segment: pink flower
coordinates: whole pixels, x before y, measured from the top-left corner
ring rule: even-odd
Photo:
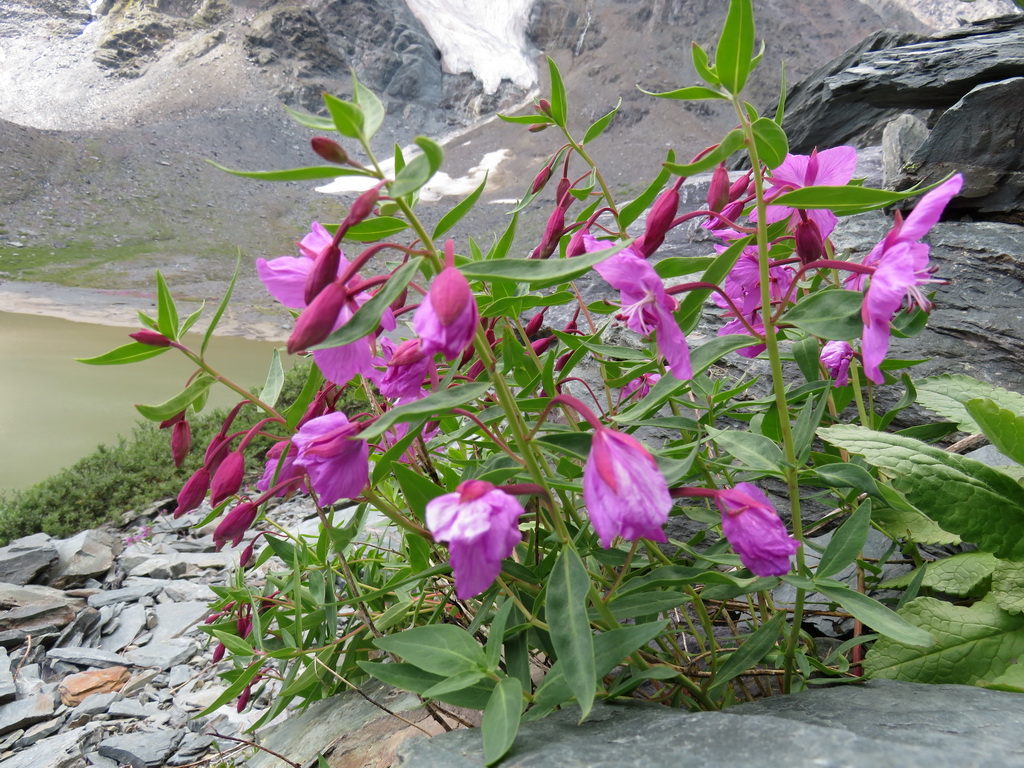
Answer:
[[[313,488],[318,495],[321,504],[330,505],[343,498],[355,498],[363,491],[369,479],[368,444],[357,437],[362,425],[350,422],[344,414],[336,412],[307,421],[291,439],[297,450],[295,464],[303,468],[309,476]]]
[[[857,160],[855,147],[841,146],[819,152],[815,149],[809,156],[788,154],[784,162],[772,171],[771,183],[774,189],[768,195],[773,198],[787,191],[812,186],[844,186],[852,179]],[[830,235],[839,219],[831,212],[823,209],[806,210],[806,217],[814,221],[823,240]],[[766,222],[772,223],[789,219],[791,230],[801,218],[796,209],[784,206],[769,205],[766,210]]]
[[[661,374],[653,373],[645,373],[629,382],[622,390],[621,397],[622,401],[627,400],[635,394],[640,399],[646,397],[649,393],[652,387],[654,387],[661,378]]]
[[[834,387],[845,386],[848,382],[848,373],[853,354],[852,346],[844,341],[833,340],[826,343],[821,351],[820,360],[834,380]]]
[[[930,304],[919,288],[933,281],[929,264],[929,246],[918,242],[938,221],[946,205],[962,189],[963,177],[957,174],[924,196],[904,222],[897,219],[895,226],[864,260],[865,266],[875,266],[861,307],[864,326],[861,344],[865,374],[871,381],[880,384],[885,380],[879,367],[888,350],[891,319],[902,306],[905,296],[924,310],[930,309]],[[863,279],[852,279],[847,282],[853,289],[859,289]]]
[[[620,291],[621,315],[629,328],[643,336],[648,336],[656,331],[658,350],[666,359],[675,377],[681,380],[692,379],[692,371],[686,339],[674,317],[673,313],[678,306],[675,300],[666,293],[663,283],[651,264],[636,254],[632,248],[626,248],[597,265],[595,269],[613,288]],[[599,251],[608,246],[589,234],[583,236],[587,252]]]
[[[255,486],[260,492],[265,493],[270,490],[272,486],[278,486],[275,496],[284,496],[293,491],[308,492],[302,468],[295,464],[297,451],[289,440],[283,440],[276,443],[267,451],[264,474]],[[283,462],[281,458],[287,449]],[[287,485],[283,485],[289,481],[295,481]]]
[[[477,305],[467,280],[457,268],[450,265],[445,267],[435,279],[429,292],[420,305],[413,318],[413,328],[421,340],[421,350],[426,356],[441,352],[448,361],[454,360],[472,341],[478,325],[479,317]]]
[[[717,293],[712,294],[713,299],[720,308],[727,310],[725,316],[735,318],[720,328],[717,335],[751,334],[749,326],[763,334],[764,328],[760,315],[761,306],[760,277],[758,250],[755,246],[748,246],[743,251],[724,282],[722,289],[735,306],[735,311],[724,297]],[[794,274],[789,266],[769,266],[769,295],[772,300],[779,301],[784,299],[794,279]],[[753,359],[766,348],[762,343],[737,350],[737,354]],[[714,246],[720,253],[726,249],[722,246]]]
[[[410,339],[399,345],[394,351],[378,384],[381,394],[389,398],[418,398],[423,390],[424,379],[432,362],[431,356],[423,353],[420,339]]]
[[[500,573],[502,560],[510,556],[522,537],[518,527],[518,520],[525,510],[515,498],[486,481],[470,480],[459,485],[455,492],[434,498],[426,505],[426,524],[436,540],[448,543],[455,580],[457,598],[468,599],[488,589]]]
[[[667,485],[652,456],[640,443],[630,436],[602,426],[595,431],[590,455],[585,466],[583,480],[584,501],[593,526],[600,538],[603,547],[609,548],[617,535],[630,541],[642,538],[664,542],[666,538],[662,527],[667,521],[672,502]]]
[[[230,540],[233,547],[238,545],[255,520],[258,512],[257,506],[250,502],[246,501],[238,504],[226,514],[214,531],[213,538],[218,552]]]
[[[755,575],[764,577],[785,575],[791,570],[790,557],[799,549],[799,543],[789,535],[787,529],[762,491],[751,483],[741,482],[734,487],[715,491],[715,500],[722,514],[722,530],[744,565]]]

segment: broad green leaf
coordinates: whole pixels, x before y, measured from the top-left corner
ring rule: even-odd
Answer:
[[[810,295],[788,310],[783,316],[781,322],[793,325],[817,337],[832,340],[848,340],[860,337],[863,330],[861,311],[863,296],[860,292],[837,289],[827,289]]]
[[[689,164],[664,163],[664,167],[674,174],[681,176],[690,176],[710,169],[724,161],[744,145],[744,135],[741,129],[737,128],[728,133],[722,141],[716,148],[699,159]]]
[[[920,585],[925,588],[937,590],[946,594],[961,597],[977,593],[979,588],[990,578],[998,565],[1003,562],[990,553],[978,551],[970,551],[929,562],[919,568],[884,582],[878,586],[885,589],[906,588],[923,571]]]
[[[240,270],[241,260],[241,252],[239,252],[233,273],[223,297],[219,303],[211,321],[204,334],[200,350],[200,357],[204,356],[207,348],[219,323],[231,300]]]
[[[101,355],[90,358],[76,358],[77,362],[92,365],[118,365],[139,362],[159,355],[168,351],[170,347],[155,347],[134,341]]]
[[[1003,674],[1024,652],[1024,616],[1009,614],[987,599],[968,607],[958,606],[932,598],[920,597],[907,604],[901,611],[903,618],[935,636],[936,644],[926,649],[910,647],[883,637],[874,644],[864,660],[864,672],[871,677],[935,684],[971,684]]]
[[[833,534],[819,562],[816,572],[817,578],[835,575],[854,562],[865,544],[870,527],[871,515],[871,500],[865,500]]]
[[[945,529],[977,544],[979,548],[1010,560],[1024,559],[1024,538],[1018,534],[1024,527],[1024,488],[1010,477],[975,460],[953,454],[909,438],[845,425],[819,429],[819,435],[828,442],[858,454],[893,478],[893,486],[904,495],[907,501]]]
[[[253,656],[255,652],[252,646],[244,639],[234,634],[220,630],[213,629],[212,633],[227,649],[233,655],[243,657]]]
[[[639,196],[623,205],[620,210],[618,220],[621,227],[626,228],[635,221],[654,201],[672,175],[664,165],[657,176]],[[674,149],[667,152],[666,164],[674,162],[675,157]]]
[[[737,430],[721,430],[709,427],[708,434],[719,446],[742,463],[745,467],[755,471],[774,473],[780,473],[784,460],[782,450],[776,442],[762,435],[750,432]]]
[[[326,339],[311,349],[324,349],[346,345],[358,340],[372,332],[379,326],[382,315],[401,294],[417,274],[424,257],[417,257],[410,260],[392,274],[390,278],[369,300],[358,309],[348,321]]]
[[[355,104],[344,101],[328,93],[323,93],[323,99],[337,131],[344,136],[351,138],[358,139],[364,135],[364,125],[365,117],[363,111]]]
[[[860,492],[875,495],[879,494],[877,483],[864,468],[855,464],[844,463],[822,465],[816,468],[815,473],[821,481],[830,487],[845,487],[852,488]]]
[[[638,591],[615,597],[607,603],[608,607],[612,614],[617,620],[631,619],[644,616],[653,616],[689,602],[691,598],[687,593],[679,591],[665,591],[657,589],[653,589],[649,591]],[[596,609],[592,612],[597,619]]]
[[[756,665],[771,651],[784,627],[785,613],[778,613],[754,632],[744,638],[738,649],[729,655],[719,666],[711,684],[708,689],[708,694],[712,697],[716,697],[730,680],[742,674]]]
[[[1018,663],[1011,666],[1002,674],[988,681],[980,681],[979,685],[995,690],[1019,693],[1024,693],[1024,664]]]
[[[588,129],[581,144],[586,145],[600,136],[608,127],[616,115],[623,100],[619,98],[617,105],[605,115],[594,122]]]
[[[298,123],[304,127],[317,131],[328,131],[332,132],[336,131],[336,127],[331,119],[299,111],[282,104],[283,110]]]
[[[970,400],[965,404],[968,412],[995,448],[1018,463],[1024,465],[1024,415],[1024,411],[1015,412],[1001,407],[993,400],[986,398]]]
[[[581,710],[581,720],[588,716],[592,707],[597,688],[593,637],[587,611],[586,602],[590,587],[590,578],[578,554],[570,547],[564,547],[552,570],[547,588],[547,598],[545,611],[552,643],[569,685]]]
[[[800,188],[783,194],[773,200],[772,204],[801,209],[828,209],[841,216],[873,210],[922,194],[944,183],[948,179],[943,179],[927,187],[917,187],[900,192],[857,186],[816,186]]]
[[[771,119],[766,117],[761,117],[754,121],[752,125],[755,144],[759,158],[770,169],[778,166],[785,160],[788,150],[788,139],[781,126]]]
[[[500,661],[505,631],[508,625],[509,618],[515,608],[513,600],[506,600],[497,611],[491,621],[485,647],[485,652],[490,670],[497,669]]]
[[[1012,614],[1019,614],[1024,613],[1024,563],[1007,561],[997,561],[992,578],[992,596],[998,606],[1005,611]]]
[[[622,241],[606,249],[570,258],[533,259],[515,258],[502,258],[468,263],[460,267],[460,271],[468,278],[485,281],[502,280],[513,281],[536,287],[565,282],[576,278],[588,272],[598,263],[629,246],[632,241]]]
[[[485,675],[483,670],[478,669],[472,671],[454,675],[446,676],[444,679],[422,692],[423,697],[434,698],[470,687],[479,682]]]
[[[468,197],[461,201],[451,210],[442,217],[435,227],[432,234],[432,238],[436,239],[447,232],[471,210],[478,200],[485,188],[487,181],[486,176],[481,183]]]
[[[343,236],[343,240],[351,242],[375,242],[391,237],[408,228],[408,224],[399,218],[387,216],[381,216],[362,221],[348,229]],[[326,228],[333,234],[337,227]]]
[[[705,82],[714,87],[720,86],[721,82],[709,64],[709,58],[707,54],[701,46],[695,42],[691,42],[691,47],[692,59],[695,71]]]
[[[721,33],[715,53],[714,71],[724,87],[734,94],[740,94],[753,67],[755,30],[752,4],[752,0],[730,0],[727,17]]]
[[[885,637],[915,647],[927,647],[933,645],[934,640],[929,633],[875,600],[839,582],[826,579],[815,579],[814,588],[831,601],[836,602],[846,611],[876,632]]]
[[[207,159],[207,162],[221,170],[236,176],[267,181],[295,181],[331,179],[343,176],[371,176],[371,172],[336,165],[314,166],[272,171],[244,171],[232,169]]]
[[[276,404],[281,392],[284,382],[284,371],[279,350],[275,348],[272,354],[272,359],[264,386],[260,392],[260,399],[269,406],[273,408]]]
[[[179,413],[196,400],[204,395],[215,380],[212,376],[203,373],[181,392],[162,404],[152,406],[137,404],[136,408],[143,417],[152,421],[163,421]]]
[[[702,86],[691,86],[665,92],[652,92],[638,87],[638,90],[648,95],[663,99],[686,100],[727,99],[726,95],[718,91]]]
[[[513,744],[519,729],[523,702],[523,691],[519,681],[511,677],[506,677],[497,683],[484,711],[481,725],[484,757],[484,764],[489,766],[499,761]]]
[[[178,315],[176,305],[164,278],[158,269],[156,275],[158,304],[157,327],[160,333],[174,341],[178,341]]]
[[[945,530],[936,522],[911,506],[897,507],[880,505],[874,509],[872,515],[873,521],[888,535],[896,539],[908,539],[919,544],[942,545],[956,545],[961,543],[961,538],[955,534]]]
[[[552,118],[558,126],[565,128],[567,123],[567,104],[565,88],[559,71],[557,66],[552,58],[548,56],[548,61],[551,89],[550,101]]]
[[[358,81],[353,72],[353,90],[354,100],[363,113],[363,129],[366,140],[370,141],[382,125],[385,117],[385,110],[381,101],[373,92]]]
[[[462,406],[486,394],[490,390],[491,382],[480,382],[453,387],[433,393],[427,397],[399,407],[388,410],[371,425],[360,433],[359,438],[368,440],[382,435],[395,423],[413,420],[418,417],[445,413],[453,408]]]
[[[663,278],[677,277],[704,271],[714,263],[716,257],[711,256],[705,257],[691,257],[667,257],[658,261],[654,266],[656,273]]]
[[[386,663],[363,661],[355,662],[363,671],[390,686],[420,694],[445,680],[444,676],[429,673],[411,664],[403,663]],[[484,709],[494,687],[494,680],[484,677],[471,686],[464,689],[438,694],[438,700],[457,706],[478,709]]]
[[[407,662],[433,674],[445,676],[453,676],[478,670],[485,670],[487,661],[483,649],[475,639],[465,630],[450,624],[435,624],[411,628],[398,633],[375,639],[374,644],[380,649],[400,656]]]
[[[427,137],[416,137],[415,142],[423,152],[410,161],[397,174],[395,179],[388,186],[390,196],[396,198],[408,195],[420,189],[437,172],[443,160],[443,148],[437,143]]]

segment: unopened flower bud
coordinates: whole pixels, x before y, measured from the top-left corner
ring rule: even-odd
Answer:
[[[218,643],[215,649],[211,660],[213,664],[219,663],[224,657],[226,650],[226,646],[222,643]]]
[[[253,541],[243,550],[240,556],[239,563],[239,568],[245,568],[253,557],[255,540]]]
[[[239,544],[255,520],[258,512],[257,505],[247,501],[238,504],[228,512],[217,526],[213,535],[216,551],[220,551],[225,544],[230,540],[233,547]]]
[[[222,433],[218,433],[211,440],[207,447],[204,456],[204,468],[207,469],[211,476],[215,474],[221,463],[228,452],[229,445],[229,441],[226,435]]]
[[[531,125],[528,129],[529,132],[536,133],[543,131],[549,127],[547,123],[541,124],[535,124]]]
[[[366,219],[372,213],[378,202],[380,197],[380,191],[385,182],[381,181],[373,187],[359,195],[352,205],[348,214],[340,226],[343,232]]]
[[[177,498],[178,505],[173,514],[175,519],[198,508],[205,497],[210,485],[211,479],[210,472],[204,468],[200,468],[184,485]]]
[[[252,684],[251,683],[245,687],[239,697],[236,707],[236,711],[240,713],[245,709],[251,696],[251,688]]]
[[[550,102],[546,99],[540,99],[534,106],[535,111],[539,113],[551,117],[551,106]]]
[[[565,210],[560,206],[556,206],[549,218],[541,241],[531,255],[530,259],[545,259],[551,256],[557,248],[565,227]]]
[[[723,161],[718,165],[714,171],[707,195],[707,201],[708,209],[719,213],[730,200],[730,184],[728,172]],[[744,181],[744,190],[746,185]]]
[[[319,293],[331,283],[337,279],[341,258],[341,250],[331,243],[316,259],[307,277],[304,292],[304,300],[307,306],[311,304]]]
[[[588,231],[586,227],[580,227],[571,237],[566,249],[566,258],[572,258],[581,255],[586,252],[586,247],[584,238]]]
[[[185,418],[186,411],[182,410],[170,418],[160,422],[159,429],[165,429],[173,426]]]
[[[732,183],[729,189],[729,201],[733,202],[748,193],[747,192],[748,185],[753,181],[749,173],[742,176]]]
[[[544,307],[541,311],[536,314],[530,319],[525,327],[525,335],[529,338],[537,334],[543,325],[544,316],[548,308],[549,307]]]
[[[647,218],[645,230],[638,252],[642,257],[647,258],[661,246],[667,233],[670,229],[677,213],[680,200],[679,191],[674,187],[670,187],[661,194],[655,202]],[[637,250],[635,243],[633,250]]]
[[[325,340],[334,330],[340,313],[348,296],[346,287],[335,280],[322,290],[297,319],[295,327],[287,343],[287,350],[290,355],[300,352]]]
[[[132,339],[147,346],[162,347],[171,347],[172,341],[162,334],[149,329],[143,329],[128,335]]]
[[[542,190],[552,176],[552,168],[550,164],[545,166],[535,178],[531,187],[531,193],[536,194]]]
[[[347,165],[349,162],[349,158],[346,152],[338,143],[331,139],[326,137],[313,137],[311,140],[311,146],[314,152],[323,159],[329,162],[341,165]]]
[[[820,259],[824,252],[823,239],[819,228],[813,219],[805,218],[799,221],[794,231],[795,247],[796,253],[802,264],[806,265]]]
[[[241,450],[235,450],[227,455],[213,476],[210,486],[211,490],[211,506],[217,506],[230,497],[238,492],[241,487],[244,476],[244,456]]]
[[[535,354],[541,355],[557,342],[557,337],[553,336],[542,338],[531,342],[531,346]]]
[[[173,425],[172,429],[171,444],[171,448],[172,458],[176,467],[181,467],[190,450],[191,444],[191,430],[189,422],[183,418]]]
[[[554,365],[554,370],[558,371],[562,371],[569,361],[569,360],[574,352],[570,351],[565,353],[557,359]]]
[[[572,198],[568,195],[571,187],[571,183],[567,177],[563,176],[558,182],[555,195],[556,205],[563,210],[567,209],[571,203]]]

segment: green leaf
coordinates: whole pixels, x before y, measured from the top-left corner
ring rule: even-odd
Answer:
[[[832,340],[848,340],[860,337],[863,330],[861,311],[863,296],[860,292],[837,289],[827,289],[810,295],[788,310],[782,317],[782,322],[793,325],[817,337]]]
[[[726,95],[718,91],[702,86],[691,86],[665,92],[652,92],[638,87],[638,90],[648,95],[663,99],[686,100],[727,99]]]
[[[433,499],[445,493],[445,490],[420,473],[415,471],[403,464],[396,464],[391,468],[402,491],[402,496],[405,503],[418,519],[424,520],[426,504]]]
[[[416,137],[415,142],[423,152],[410,161],[397,174],[395,180],[388,185],[389,195],[394,198],[406,196],[420,189],[437,172],[443,160],[443,148],[437,143],[427,137]]]
[[[255,652],[251,645],[242,638],[234,634],[216,629],[211,632],[233,655],[243,657],[253,656]]]
[[[451,676],[486,669],[486,660],[483,649],[469,633],[458,627],[448,624],[436,624],[412,628],[374,640],[374,644],[382,650],[398,655],[408,662],[430,673],[445,676]]]
[[[451,210],[442,217],[435,227],[432,234],[432,238],[436,239],[448,231],[469,212],[476,203],[484,190],[487,182],[486,176],[479,186],[465,199],[460,202]]]
[[[323,93],[325,104],[332,119],[336,130],[344,136],[356,139],[363,137],[364,131],[364,112],[355,104],[344,101],[328,93]]]
[[[484,670],[476,670],[446,677],[434,685],[422,692],[423,697],[434,698],[470,687],[479,682],[485,675]]]
[[[681,176],[690,176],[710,169],[724,161],[743,146],[745,138],[741,129],[737,128],[728,133],[722,141],[716,148],[699,159],[689,164],[664,163],[664,167],[674,174]]]
[[[90,358],[76,358],[77,362],[90,365],[118,365],[136,363],[159,355],[168,351],[170,347],[155,347],[134,341],[101,355]]]
[[[485,647],[485,652],[490,670],[497,669],[500,661],[502,648],[504,640],[504,634],[508,624],[509,618],[516,606],[512,600],[506,600],[495,614],[491,622]]]
[[[351,242],[375,242],[386,239],[407,229],[408,225],[404,220],[395,217],[381,216],[365,220],[349,228],[343,236],[343,240]],[[327,229],[333,234],[337,227]]]
[[[415,257],[394,272],[384,285],[364,304],[358,309],[348,321],[321,343],[311,349],[326,349],[346,345],[358,340],[372,332],[379,326],[382,315],[401,294],[417,274],[424,257]]]
[[[888,535],[896,539],[908,539],[920,544],[943,545],[947,544],[954,545],[961,543],[961,538],[955,534],[944,530],[939,524],[914,508],[907,505],[905,507],[881,506],[875,508],[872,515],[873,521]],[[885,486],[880,486],[880,490],[884,491]]]
[[[225,704],[236,699],[247,685],[252,681],[264,666],[262,660],[255,660],[247,667],[238,671],[237,675],[228,687],[208,706],[196,715],[205,717],[210,715]]]
[[[1012,614],[1019,614],[1024,613],[1024,563],[1007,561],[997,561],[992,578],[992,596],[998,606],[1005,611]]]
[[[1000,407],[998,403],[988,398],[970,400],[965,404],[968,412],[992,444],[1002,453],[1020,464],[1024,464],[1024,415],[1020,415],[1023,411],[1016,412]]]
[[[207,159],[208,163],[225,172],[241,177],[267,181],[300,181],[309,180],[332,179],[342,176],[371,176],[371,172],[334,165],[314,166],[272,171],[242,171],[229,168]]]
[[[1024,489],[1012,478],[975,460],[953,454],[909,438],[845,425],[839,425],[818,430],[822,438],[853,453],[862,454],[870,464],[881,469],[893,478],[893,486],[905,496],[907,501],[947,530],[977,544],[979,548],[1010,560],[1024,559],[1024,538],[1017,533],[1024,528]]]
[[[946,374],[922,379],[915,382],[917,390],[917,402],[924,407],[936,412],[948,420],[958,423],[962,430],[973,433],[982,432],[979,426],[970,416],[965,405],[970,400],[985,398],[994,401],[1001,408],[1009,410],[1016,414],[1024,414],[1024,396],[962,374]]]
[[[593,123],[588,129],[581,144],[586,145],[600,136],[608,127],[616,115],[623,101],[619,97],[616,107]]]
[[[178,315],[175,303],[161,271],[157,270],[156,275],[158,304],[157,323],[157,330],[171,340],[178,341]]]
[[[240,269],[241,261],[241,252],[239,252],[233,273],[223,297],[219,303],[211,321],[204,334],[200,350],[200,357],[204,356],[207,348],[213,336],[214,332],[229,304],[235,287]]]
[[[760,160],[766,164],[769,169],[779,166],[785,159],[788,152],[788,140],[784,131],[778,123],[768,117],[761,117],[754,121],[752,125],[755,144]]]
[[[745,638],[737,650],[729,655],[720,665],[708,690],[709,697],[716,697],[730,680],[742,674],[763,660],[775,645],[776,641],[783,629],[786,613],[779,613]]]
[[[552,643],[569,685],[581,710],[581,721],[589,715],[595,697],[597,684],[594,653],[594,643],[586,606],[586,602],[590,587],[590,578],[578,554],[570,547],[564,547],[553,568],[547,588],[546,614]]]
[[[272,354],[272,359],[264,386],[260,392],[260,399],[270,407],[274,407],[280,395],[284,382],[284,373],[279,350],[275,348]]]
[[[686,256],[688,257],[667,257],[660,260],[654,265],[656,273],[663,278],[677,277],[704,271],[714,263],[716,256],[700,257]]]
[[[733,94],[740,94],[753,67],[755,31],[752,0],[730,0],[728,12],[716,49],[714,71],[721,83]]]
[[[163,421],[179,413],[196,400],[204,395],[209,388],[215,381],[213,377],[203,373],[181,392],[162,404],[153,406],[138,404],[135,407],[144,418],[153,421]]]
[[[919,568],[884,582],[878,586],[883,589],[906,588],[921,574],[920,586],[942,592],[946,594],[961,597],[977,593],[980,587],[991,578],[998,564],[1005,562],[986,552],[969,551],[927,563]]]
[[[708,434],[718,445],[748,468],[752,470],[776,474],[780,472],[784,461],[782,450],[776,442],[760,434],[737,430],[720,430],[708,426]]]
[[[839,582],[825,579],[814,579],[814,588],[831,601],[836,602],[846,611],[879,634],[907,645],[917,647],[929,647],[935,642],[929,633],[870,597],[854,590]]]
[[[523,692],[519,681],[515,678],[507,677],[497,683],[484,711],[481,725],[484,757],[484,764],[489,766],[499,761],[514,743],[520,724],[523,700]]]
[[[816,186],[800,188],[783,194],[773,200],[772,204],[801,209],[828,209],[841,216],[874,210],[924,193],[944,183],[947,179],[942,180],[926,187],[917,187],[900,192],[891,191],[859,186]]]
[[[330,119],[292,109],[286,105],[282,104],[283,110],[298,123],[304,127],[317,131],[325,131],[334,132],[336,129],[334,122]]]
[[[672,175],[668,169],[663,166],[658,175],[638,197],[626,203],[621,207],[618,219],[620,227],[626,228],[635,221],[654,201]],[[673,150],[668,150],[666,163],[674,163],[675,155]]]
[[[353,71],[353,94],[355,102],[363,113],[363,130],[366,140],[370,141],[382,125],[385,117],[385,109],[379,98],[370,90],[357,80]]]
[[[865,500],[833,534],[820,559],[816,572],[816,577],[825,577],[835,575],[854,562],[864,546],[870,529],[871,513],[871,500]]]
[[[691,51],[694,68],[697,73],[705,82],[714,87],[720,86],[721,82],[709,64],[709,58],[707,54],[701,46],[695,42],[691,42]]]
[[[589,272],[595,265],[630,245],[632,241],[621,241],[611,247],[598,251],[571,258],[532,259],[516,258],[505,258],[466,263],[459,269],[467,278],[486,281],[505,280],[518,282],[537,288],[569,281]]]
[[[937,684],[971,684],[1000,675],[1008,669],[1024,651],[1024,616],[1009,614],[988,600],[978,602],[969,607],[958,606],[931,598],[921,597],[907,604],[901,611],[903,618],[935,636],[936,644],[927,649],[910,647],[887,638],[880,638],[867,654],[864,664],[865,673],[871,677]]]
[[[551,89],[550,101],[551,107],[551,115],[556,125],[565,129],[567,122],[567,104],[565,88],[559,71],[557,66],[552,58],[548,56],[548,61]]]
[[[439,391],[419,400],[387,411],[358,436],[362,439],[372,439],[383,434],[395,423],[414,420],[416,417],[443,414],[453,408],[462,406],[486,394],[491,386],[490,382],[479,382],[453,387]]]
[[[859,465],[847,463],[837,463],[820,466],[815,468],[815,473],[821,481],[830,487],[851,488],[861,493],[867,493],[873,495],[879,495],[877,483],[865,469]]]
[[[691,598],[688,594],[680,591],[674,592],[655,589],[649,591],[636,591],[620,596],[613,597],[608,603],[608,607],[614,617],[619,620],[630,619],[638,617],[656,615],[689,602]],[[593,612],[596,618],[600,617],[595,608]]]

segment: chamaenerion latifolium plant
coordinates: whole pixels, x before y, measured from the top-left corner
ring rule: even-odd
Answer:
[[[208,629],[217,644],[216,661],[230,657],[229,686],[211,709],[237,698],[240,709],[272,678],[280,688],[260,722],[274,718],[296,698],[310,702],[373,679],[417,693],[430,705],[481,708],[487,763],[502,759],[521,724],[573,703],[586,719],[595,701],[626,697],[712,711],[742,700],[885,672],[884,653],[860,654],[865,643],[914,658],[933,658],[945,630],[923,619],[909,591],[899,613],[864,593],[880,567],[860,556],[871,525],[893,538],[893,549],[922,562],[915,533],[932,527],[987,543],[976,522],[962,528],[925,502],[958,497],[946,484],[969,479],[977,463],[885,429],[917,395],[904,361],[887,359],[890,334],[912,335],[923,327],[937,285],[924,237],[962,186],[959,174],[929,188],[894,192],[863,187],[854,177],[857,151],[848,146],[790,155],[779,111],[766,117],[741,97],[758,60],[751,0],[732,0],[713,57],[695,43],[692,62],[704,83],[651,97],[728,102],[736,113],[736,128],[685,164],[670,153],[644,191],[631,200],[618,199],[587,151],[615,119],[615,109],[577,133],[557,66],[550,62],[550,93],[526,116],[503,116],[549,146],[549,158],[512,211],[506,231],[457,241],[446,237],[483,194],[483,184],[428,228],[417,213],[418,192],[442,165],[442,147],[423,136],[386,166],[371,144],[386,115],[380,99],[354,79],[351,101],[324,95],[328,118],[291,112],[302,125],[338,138],[313,137],[312,150],[328,164],[290,170],[232,173],[267,180],[364,179],[365,188],[336,225],[313,223],[293,255],[255,261],[263,285],[296,317],[286,352],[314,360],[299,397],[279,403],[282,367],[277,353],[259,398],[224,378],[206,356],[206,345],[232,294],[219,305],[197,350],[181,341],[199,314],[180,320],[170,290],[158,274],[158,311],[126,346],[90,362],[127,364],[176,349],[196,366],[183,392],[162,405],[138,407],[146,418],[173,424],[172,450],[188,453],[188,421],[215,383],[227,384],[241,397],[180,494],[175,517],[211,509],[196,525],[216,523],[215,542],[242,549],[236,582],[220,594]],[[867,255],[837,254],[829,238],[839,217],[885,207],[922,196]],[[305,493],[320,512],[320,534],[299,536],[274,522],[275,501]],[[660,255],[667,234],[687,222],[701,223],[719,242],[703,258]],[[803,622],[812,611],[855,618],[855,634],[839,648],[821,652]],[[756,380],[710,374],[710,366],[732,354],[763,361],[766,396],[754,396]],[[834,529],[827,547],[809,551],[803,507],[810,498],[835,510],[816,524]],[[705,209],[680,212],[680,186],[689,176],[712,171]],[[520,218],[537,215],[541,190],[555,191],[539,243],[517,237]],[[246,484],[243,460],[257,434],[274,440],[254,488]],[[1024,506],[1020,486],[1011,478],[997,481],[1013,514],[990,524],[1019,532]],[[691,347],[687,339],[708,310],[724,318],[718,336]],[[906,391],[895,410],[878,414],[874,390],[890,385]],[[616,300],[584,301],[582,280],[605,282]],[[685,540],[674,535],[673,518],[690,518],[706,526]],[[936,463],[960,468],[960,478],[923,481]],[[728,171],[724,162],[740,151],[749,157],[748,172]],[[250,429],[232,429],[242,409],[262,415]],[[1019,544],[988,550],[1010,562],[1022,556]],[[367,520],[388,521],[384,537],[366,535]],[[832,578],[853,564],[863,577],[850,583]],[[774,590],[785,582],[796,597],[779,603]],[[927,582],[912,575],[914,595]]]

